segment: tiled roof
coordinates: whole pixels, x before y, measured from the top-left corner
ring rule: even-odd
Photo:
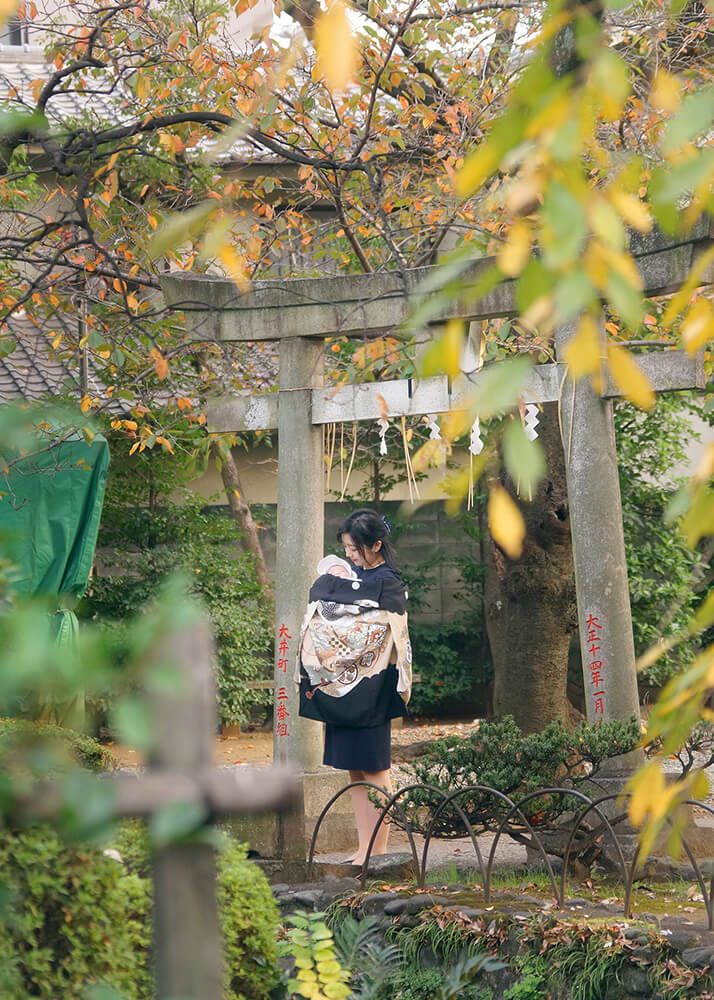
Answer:
[[[82,393],[81,387],[80,358],[74,363],[56,357],[46,336],[25,318],[12,318],[3,332],[16,342],[13,351],[0,359],[0,402],[5,403],[18,400],[35,401],[68,393],[79,398]],[[88,391],[93,394],[101,393],[101,383],[90,369],[88,380]]]
[[[53,71],[52,67],[47,66],[41,54],[29,53],[33,58],[19,59],[12,48],[6,48],[0,52],[0,101],[20,102],[31,110],[36,105],[37,95],[34,85],[39,80],[46,82]],[[103,92],[95,90],[90,94],[83,94],[75,89],[54,93],[46,105],[46,114],[49,121],[56,124],[78,119],[92,119],[98,122],[116,121],[120,105],[120,94],[110,92],[109,82]]]
[[[121,89],[109,78],[104,81],[96,76],[92,78],[92,93],[85,93],[75,88],[55,92],[46,104],[46,114],[50,123],[63,124],[75,120],[90,121],[97,125],[116,124],[124,118],[131,121],[131,113],[127,111]],[[0,46],[0,104],[6,102],[19,103],[29,109],[35,108],[37,100],[37,81],[47,82],[54,69],[46,64],[40,50],[33,50],[19,53],[17,48]],[[223,164],[280,163],[280,157],[253,144],[249,139],[240,138],[218,157],[218,162]]]

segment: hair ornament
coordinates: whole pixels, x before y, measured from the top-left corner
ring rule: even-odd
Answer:
[[[383,514],[381,518],[388,534],[391,534],[392,528],[390,521],[386,518]]]

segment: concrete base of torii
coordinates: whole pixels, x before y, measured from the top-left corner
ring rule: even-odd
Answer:
[[[302,802],[292,813],[248,816],[235,818],[228,821],[229,828],[234,835],[263,857],[297,861],[306,858],[311,838],[320,812],[332,796],[346,785],[347,774],[328,767],[321,767],[316,771],[302,774]],[[346,852],[357,847],[357,834],[350,796],[348,792],[336,802],[323,823],[317,848],[321,853]]]

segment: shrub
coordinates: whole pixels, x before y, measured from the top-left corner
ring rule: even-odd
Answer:
[[[570,731],[559,721],[552,722],[541,733],[523,734],[511,716],[496,722],[485,722],[467,738],[452,737],[435,743],[429,753],[405,766],[405,783],[418,782],[433,786],[448,794],[472,785],[489,786],[517,801],[529,793],[548,786],[569,788],[591,778],[604,760],[634,750],[640,737],[639,721],[633,719],[627,723],[611,721],[592,725],[583,722],[575,731]],[[492,795],[473,791],[457,801],[475,829],[496,830],[509,809]],[[533,826],[552,827],[567,811],[582,808],[573,796],[538,796],[523,809]],[[403,799],[413,829],[424,833],[441,800],[429,792],[416,790]],[[440,813],[433,830],[439,837],[464,836],[463,823],[455,812],[447,809]],[[524,844],[532,840],[520,817],[515,815],[508,821],[507,832]],[[558,850],[554,843],[552,854]]]
[[[0,760],[9,755],[13,755],[22,747],[32,747],[33,755],[39,762],[43,749],[53,748],[55,759],[59,748],[62,752],[59,756],[66,756],[67,762],[77,764],[88,770],[97,772],[117,770],[119,764],[116,758],[96,740],[89,736],[57,725],[12,718],[0,718]]]
[[[116,842],[124,861],[123,865],[94,849],[63,845],[50,828],[38,826],[20,833],[3,832],[0,836],[0,865],[10,898],[0,926],[0,994],[4,1000],[25,1000],[30,996],[46,1000],[79,1000],[87,984],[111,985],[129,1000],[151,1000],[155,994],[151,955],[151,881],[146,877],[149,869],[148,840],[141,824],[126,823]],[[219,856],[219,905],[225,944],[226,976],[224,1000],[266,1000],[278,981],[276,940],[279,918],[270,888],[261,870],[246,860],[244,847],[232,841]]]
[[[128,1000],[144,1000],[136,988],[138,959],[135,923],[129,920],[122,866],[95,851],[63,845],[51,829],[39,826],[20,833],[3,832],[0,836],[0,866],[10,899],[0,930],[0,954],[9,953],[14,956],[14,964],[2,996],[8,1000],[25,1000],[30,996],[48,1000],[79,998],[85,985],[104,982],[123,992]]]
[[[226,972],[225,1000],[264,1000],[278,983],[277,962],[277,929],[280,917],[268,883],[260,868],[246,860],[245,847],[226,836],[223,849],[218,853],[218,902],[224,941],[224,957]],[[123,823],[113,844],[130,874],[143,889],[143,926],[148,928],[151,901],[150,868],[150,844],[145,824],[137,821]],[[149,942],[147,937],[142,968],[142,979],[150,983]],[[141,923],[139,907],[136,919]]]

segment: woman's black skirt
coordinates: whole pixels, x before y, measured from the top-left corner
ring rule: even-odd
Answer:
[[[390,769],[391,763],[391,720],[373,727],[359,728],[351,728],[326,724],[325,729],[325,742],[323,763],[338,769],[347,770],[358,770],[374,773]]]

